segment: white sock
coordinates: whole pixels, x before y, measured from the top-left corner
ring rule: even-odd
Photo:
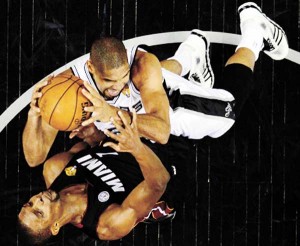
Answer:
[[[192,64],[192,53],[194,52],[192,48],[187,45],[183,44],[181,44],[178,48],[173,57],[168,58],[168,60],[174,59],[180,63],[182,67],[182,70],[180,76],[184,76],[190,71]]]
[[[263,29],[256,23],[252,20],[246,20],[241,27],[242,37],[242,38],[236,49],[236,50],[243,47],[250,49],[254,54],[255,55],[255,59],[257,60],[259,56],[259,54],[263,47]]]

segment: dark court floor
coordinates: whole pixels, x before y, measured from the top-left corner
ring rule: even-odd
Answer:
[[[133,232],[121,240],[112,242],[93,241],[72,226],[66,227],[50,245],[176,245],[180,246],[205,245],[283,245],[288,246],[299,245],[300,239],[299,201],[300,197],[300,121],[299,117],[300,93],[300,65],[287,60],[275,62],[262,53],[256,65],[254,87],[238,121],[232,129],[219,139],[206,138],[202,140],[188,142],[189,155],[182,159],[182,169],[186,172],[178,191],[184,198],[176,203],[177,215],[172,222],[154,225],[138,225]],[[39,80],[70,61],[88,52],[91,43],[94,38],[101,35],[112,35],[124,40],[139,36],[163,32],[186,31],[196,28],[204,30],[239,34],[237,7],[245,1],[237,0],[163,0],[159,1],[117,0],[91,0],[87,1],[63,0],[25,0],[19,1],[5,0],[0,2],[0,79],[0,113],[2,114],[10,105]],[[44,189],[41,167],[30,169],[24,160],[21,138],[28,111],[28,105],[0,132],[0,245],[27,245],[19,239],[15,221],[17,214],[22,205],[33,194]],[[286,32],[291,50],[300,51],[300,5],[298,0],[266,0],[256,2],[266,14],[280,24]],[[222,87],[221,79],[225,62],[234,51],[235,46],[212,43],[211,48],[211,59],[216,78],[215,87]],[[68,133],[60,133],[53,146],[50,155],[66,149],[75,142],[68,139]],[[171,56],[178,44],[153,47],[156,55],[161,59]]]

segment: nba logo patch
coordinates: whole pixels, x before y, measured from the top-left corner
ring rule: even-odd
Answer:
[[[71,167],[65,168],[65,172],[67,176],[75,176],[76,174],[76,170],[77,172],[76,168],[78,167],[75,166]]]
[[[108,192],[107,191],[104,191],[100,192],[98,196],[98,200],[101,202],[106,202],[109,198],[110,196]]]

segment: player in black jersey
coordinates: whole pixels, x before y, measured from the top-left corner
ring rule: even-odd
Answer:
[[[69,151],[57,154],[45,162],[43,173],[46,185],[49,189],[34,196],[24,205],[18,216],[21,225],[31,236],[35,242],[41,242],[52,235],[57,235],[61,227],[69,223],[80,228],[90,236],[105,240],[116,240],[128,234],[136,224],[146,219],[160,219],[173,216],[172,209],[168,207],[165,201],[158,202],[165,190],[170,177],[170,173],[160,160],[149,147],[142,143],[139,137],[136,125],[136,113],[133,114],[133,123],[129,125],[123,115],[119,114],[125,126],[121,126],[114,122],[120,134],[116,135],[106,130],[107,135],[117,142],[106,142],[103,146],[99,146],[85,150],[86,144],[81,142],[72,147]]]

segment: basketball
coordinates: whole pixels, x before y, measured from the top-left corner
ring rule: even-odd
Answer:
[[[49,80],[47,85],[41,89],[42,95],[38,101],[38,105],[43,120],[56,129],[62,131],[70,131],[75,129],[80,126],[83,121],[89,118],[91,114],[88,112],[84,111],[84,107],[92,105],[90,101],[82,94],[81,90],[84,86],[83,85],[83,80],[75,76],[71,75],[59,75]]]

